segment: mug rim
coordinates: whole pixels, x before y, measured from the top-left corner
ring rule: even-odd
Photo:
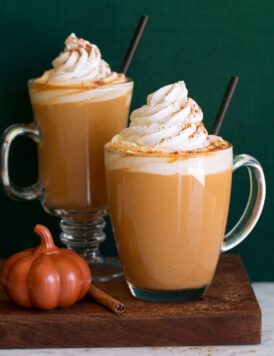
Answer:
[[[132,157],[148,157],[146,158],[153,157],[159,158],[180,159],[189,159],[197,157],[201,157],[210,156],[217,154],[221,152],[225,152],[229,150],[233,150],[233,145],[227,140],[228,146],[224,148],[218,148],[208,151],[200,149],[200,150],[185,151],[173,152],[157,152],[149,151],[132,151],[128,149],[113,149],[110,144],[110,142],[104,145],[104,151],[108,153],[116,155],[120,155]]]
[[[57,89],[63,90],[67,89],[71,90],[72,89],[93,90],[100,90],[112,88],[116,88],[118,86],[130,84],[134,84],[134,80],[129,77],[125,77],[126,80],[122,82],[111,83],[97,84],[96,86],[95,82],[88,85],[71,84],[69,85],[60,85],[35,83],[34,81],[36,78],[29,79],[27,82],[27,85],[29,89],[34,88],[39,88],[40,90],[44,89],[59,90]]]

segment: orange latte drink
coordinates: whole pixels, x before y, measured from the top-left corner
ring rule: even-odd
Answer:
[[[60,239],[64,245],[84,258],[91,267],[94,282],[102,282],[118,278],[123,274],[121,266],[116,257],[105,257],[100,253],[99,246],[107,237],[104,231],[105,223],[104,218],[108,210],[104,165],[104,146],[113,136],[127,126],[128,116],[134,83],[124,75],[112,71],[107,63],[102,59],[99,47],[81,38],[77,38],[75,34],[71,34],[65,41],[65,48],[52,63],[52,68],[48,70],[40,77],[29,81],[28,86],[34,117],[34,122],[29,124],[18,124],[10,126],[3,134],[1,178],[7,194],[21,200],[28,200],[39,199],[45,211],[53,215],[61,218],[60,225],[61,230]],[[8,166],[10,147],[15,138],[24,135],[37,142],[38,152],[38,181],[31,186],[18,188],[10,182]]]
[[[200,288],[206,287],[211,282],[217,263],[226,225],[230,197],[232,170],[232,147],[222,150],[217,150],[207,154],[194,155],[193,157],[177,156],[162,156],[127,154],[110,151],[106,153],[106,167],[107,181],[111,206],[111,215],[118,248],[128,281],[136,287],[155,290],[174,290]]]
[[[147,104],[132,113],[130,127],[121,131],[105,147],[105,162],[108,193],[111,206],[111,217],[118,250],[129,287],[134,295],[143,299],[158,300],[152,292],[160,292],[165,301],[165,293],[185,291],[185,299],[189,295],[200,296],[211,282],[218,260],[226,226],[230,197],[233,160],[231,145],[217,136],[209,136],[202,123],[202,112],[196,102],[188,97],[184,82],[179,82],[160,89],[148,97]],[[183,297],[179,293],[179,301]]]
[[[42,77],[29,82],[29,89],[35,120],[40,130],[41,140],[38,145],[39,165],[39,180],[43,188],[43,206],[52,211],[74,211],[78,214],[100,210],[108,209],[106,194],[104,167],[104,144],[109,141],[111,137],[127,126],[128,115],[134,83],[122,74],[112,72],[106,62],[102,60],[99,49],[94,45],[72,34],[67,38],[64,51],[53,61],[53,69],[46,71]]]

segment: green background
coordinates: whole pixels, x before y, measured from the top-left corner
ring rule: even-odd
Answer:
[[[261,219],[247,240],[232,252],[240,253],[252,280],[274,280],[274,242],[272,224],[274,216],[273,151],[273,99],[274,27],[273,23],[274,1],[240,0],[221,1],[217,0],[181,0],[154,0],[95,1],[89,0],[67,1],[16,1],[0,0],[0,41],[1,45],[0,66],[1,79],[0,92],[0,132],[13,123],[33,121],[26,85],[28,79],[39,75],[50,66],[50,62],[63,48],[64,39],[72,32],[97,44],[101,50],[104,59],[110,63],[112,69],[118,70],[139,17],[144,14],[151,16],[148,26],[128,74],[135,80],[135,90],[132,108],[142,105],[148,93],[166,84],[185,79],[190,94],[203,108],[205,126],[210,130],[217,110],[230,76],[234,74],[240,77],[239,85],[221,133],[223,137],[232,142],[236,153],[248,153],[255,156],[263,165],[267,182],[267,199]],[[36,222],[47,224],[55,233],[57,241],[58,221],[44,213],[38,202],[20,203],[12,201],[1,191],[0,195],[0,257],[6,257],[12,253],[37,244],[37,239],[33,234],[33,227]],[[36,146],[27,139],[19,138],[12,149],[11,176],[17,184],[31,184],[37,177]],[[241,214],[248,195],[248,175],[243,171],[235,174],[229,224],[233,224]],[[113,240],[109,237],[102,249],[110,255],[114,248]]]

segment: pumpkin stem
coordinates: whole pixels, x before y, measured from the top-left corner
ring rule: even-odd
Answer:
[[[50,230],[44,226],[40,224],[37,224],[34,229],[34,232],[41,238],[41,242],[39,246],[37,247],[36,251],[38,251],[44,253],[48,250],[56,249]]]

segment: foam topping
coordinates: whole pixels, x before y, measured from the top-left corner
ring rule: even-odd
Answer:
[[[151,94],[147,98],[147,104],[132,112],[130,119],[130,126],[122,131],[112,139],[110,146],[131,151],[150,152],[179,152],[203,149],[210,147],[216,142],[216,136],[209,136],[207,131],[202,122],[203,118],[203,112],[197,103],[192,99],[188,97],[188,91],[183,80],[179,82],[165,86]]]
[[[64,50],[53,60],[52,64],[53,68],[44,72],[42,76],[34,80],[34,82],[39,84],[60,85],[81,85],[90,84],[93,82],[98,82],[101,84],[125,81],[125,76],[111,71],[110,66],[101,57],[101,53],[99,49],[95,44],[91,44],[90,42],[78,37],[73,33],[66,38]]]

